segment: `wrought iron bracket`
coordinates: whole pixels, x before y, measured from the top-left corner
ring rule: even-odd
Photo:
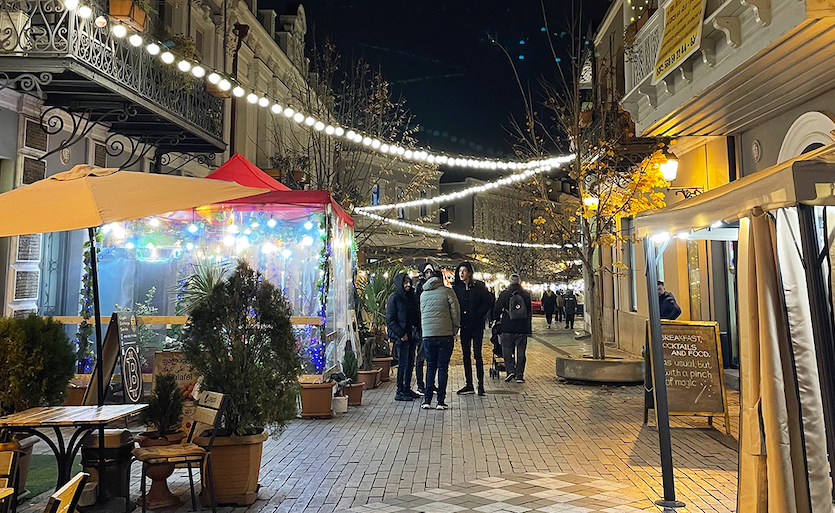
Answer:
[[[71,121],[70,133],[69,137],[65,139],[55,148],[42,156],[41,161],[49,156],[73,145],[86,138],[95,126],[107,121],[125,122],[138,114],[134,106],[127,104],[115,106],[105,111],[101,111],[92,106],[81,106],[77,104],[66,108],[59,106],[53,106],[41,112],[40,121],[42,129],[49,135],[56,135],[65,130],[65,122],[61,112],[68,114]]]
[[[9,88],[19,90],[26,93],[31,94],[42,100],[46,100],[43,92],[42,87],[50,84],[53,79],[52,73],[44,72],[37,74],[29,73],[25,73],[18,75],[11,79],[7,73],[0,72],[0,90],[9,89]]]
[[[112,157],[116,157],[122,155],[127,149],[129,153],[127,160],[118,169],[125,169],[131,167],[137,163],[153,149],[162,147],[167,148],[175,147],[181,142],[186,139],[186,135],[183,131],[158,134],[144,134],[133,137],[117,133],[113,133],[106,139],[105,144],[107,154]]]
[[[694,197],[703,193],[705,188],[701,186],[694,186],[692,187],[669,187],[667,191],[672,191],[676,194],[681,194],[683,198],[688,199]]]
[[[163,153],[158,150],[155,155],[154,160],[161,170],[163,166],[172,166],[177,162],[177,166],[164,174],[174,174],[181,170],[184,166],[190,162],[194,162],[207,167],[215,166],[216,153],[212,153],[176,153],[168,151]]]

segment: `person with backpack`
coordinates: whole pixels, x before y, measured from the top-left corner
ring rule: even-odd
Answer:
[[[437,410],[445,410],[449,408],[445,401],[448,378],[449,364],[453,350],[454,336],[459,329],[460,317],[460,311],[457,298],[453,290],[445,286],[442,271],[435,271],[434,276],[425,282],[420,299],[420,314],[424,349],[427,367],[425,382],[427,386],[421,408],[430,410],[433,393],[437,392]],[[437,387],[434,381],[437,372]]]
[[[389,296],[386,309],[386,322],[389,339],[398,350],[398,363],[396,401],[410,401],[423,395],[411,390],[411,380],[414,364],[416,347],[419,342],[420,317],[419,304],[412,288],[412,280],[404,271],[394,277],[395,291]]]
[[[573,329],[575,317],[577,309],[577,299],[573,291],[569,289],[564,293],[563,300],[565,312],[565,323],[566,321],[565,329]]]
[[[494,318],[501,318],[501,342],[507,375],[505,381],[510,382],[515,378],[517,383],[521,384],[525,382],[524,376],[526,361],[526,350],[528,335],[532,334],[532,303],[530,294],[521,287],[519,275],[515,273],[510,276],[511,283],[507,289],[501,293],[494,307]]]
[[[465,379],[465,386],[456,392],[460,395],[475,394],[471,356],[474,356],[476,366],[478,385],[478,396],[485,396],[484,381],[484,369],[482,353],[482,346],[485,322],[487,314],[492,308],[492,298],[483,281],[473,279],[473,266],[468,262],[462,262],[456,269],[453,287],[459,303],[461,313],[460,326],[460,339],[462,348]]]

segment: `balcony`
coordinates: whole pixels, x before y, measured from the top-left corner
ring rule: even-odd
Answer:
[[[80,140],[90,126],[99,123],[109,126],[111,134],[129,137],[130,141],[108,141],[108,151],[131,146],[156,147],[158,152],[214,153],[225,148],[223,140],[223,100],[208,94],[203,80],[182,73],[151,55],[141,47],[133,47],[126,38],[120,39],[112,35],[108,27],[100,28],[95,25],[95,16],[108,12],[108,5],[100,0],[88,3],[95,14],[85,20],[65,8],[62,0],[0,0],[0,89],[9,87],[40,97],[47,105],[40,122],[48,134],[56,133],[62,129],[72,132],[70,139]],[[57,109],[75,114],[71,126],[65,126]]]
[[[835,87],[835,74],[829,58],[835,50],[835,33],[830,12],[810,8],[812,2],[793,0],[708,0],[703,26],[701,48],[663,79],[653,84],[653,68],[663,32],[664,16],[663,9],[655,13],[636,35],[634,43],[627,49],[625,69],[627,93],[621,102],[636,124],[636,133],[645,136],[676,135],[729,135],[745,129]]]

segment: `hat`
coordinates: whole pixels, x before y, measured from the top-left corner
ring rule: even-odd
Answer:
[[[427,270],[433,271],[434,273],[434,268],[432,264],[431,263],[427,263],[422,269],[422,274],[425,274]]]
[[[510,275],[510,282],[513,284],[519,284],[520,282],[520,276],[516,273],[514,273]]]

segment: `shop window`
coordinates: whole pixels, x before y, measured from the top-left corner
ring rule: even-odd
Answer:
[[[687,254],[688,274],[689,290],[690,320],[701,320],[701,292],[700,259],[699,255],[700,251],[700,245],[698,241],[687,241]]]

